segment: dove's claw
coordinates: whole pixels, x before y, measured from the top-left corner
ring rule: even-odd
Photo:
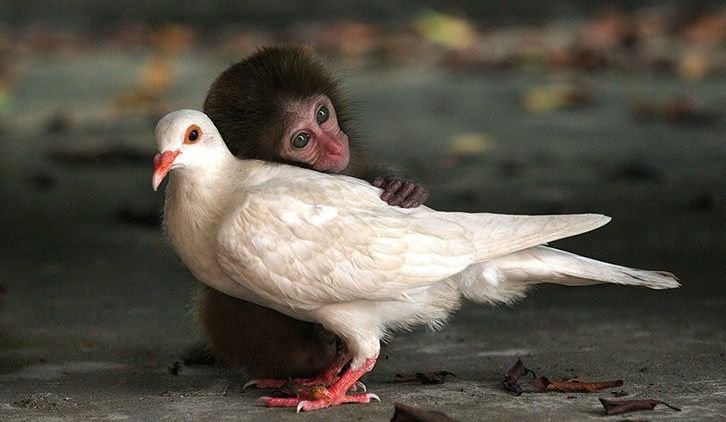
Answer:
[[[380,401],[378,395],[371,393],[366,394],[350,395],[345,395],[341,397],[329,397],[312,400],[292,399],[285,399],[288,400],[297,401],[296,410],[298,413],[302,411],[304,412],[322,409],[342,404],[353,403],[369,403],[373,400]],[[287,406],[280,401],[278,401],[273,404],[266,404],[271,407],[293,407],[291,406]]]
[[[349,390],[349,392],[365,392],[367,391],[367,387],[366,386],[363,382],[359,381],[357,381]]]
[[[308,401],[300,401],[297,406],[296,409],[296,413],[300,413],[300,412],[305,406],[305,405],[309,403]]]
[[[258,379],[252,379],[243,385],[242,390],[243,391],[252,386],[257,386],[257,385],[259,381]]]
[[[307,391],[300,391],[298,398],[271,398],[267,397],[263,400],[266,406],[271,407],[295,407],[297,412],[316,410],[348,403],[369,403],[373,400],[381,401],[379,396],[373,393],[355,394],[350,395],[346,394],[354,387],[364,389],[366,388],[359,380],[360,377],[372,369],[375,363],[375,359],[368,359],[363,367],[355,370],[347,368],[333,384],[328,388],[321,386],[317,386]]]

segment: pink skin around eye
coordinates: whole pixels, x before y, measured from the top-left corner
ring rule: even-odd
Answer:
[[[291,116],[287,130],[282,141],[282,148],[281,155],[288,160],[306,163],[318,171],[334,173],[340,173],[346,169],[350,161],[349,142],[347,134],[339,127],[334,107],[326,95],[322,95],[299,102],[293,102],[288,105],[288,110]],[[300,148],[295,148],[292,144],[292,139],[301,132],[307,133],[310,137],[307,146]],[[330,113],[328,119],[321,124],[316,121],[317,112],[322,106],[326,107]]]

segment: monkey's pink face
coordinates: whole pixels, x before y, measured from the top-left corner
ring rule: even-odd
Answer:
[[[339,126],[335,109],[329,98],[325,94],[301,101],[288,103],[287,110],[289,115],[288,120],[281,144],[281,157],[288,160],[307,164],[317,171],[333,173],[341,173],[348,167],[350,157],[348,136]]]

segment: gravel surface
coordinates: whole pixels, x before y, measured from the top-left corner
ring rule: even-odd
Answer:
[[[227,60],[200,52],[181,55],[176,62],[176,83],[157,109],[140,113],[115,106],[115,99],[129,90],[146,58],[142,53],[98,53],[77,57],[26,57],[21,65],[25,72],[10,108],[2,111],[0,169],[0,228],[0,285],[5,289],[0,307],[0,420],[389,420],[396,402],[440,411],[460,420],[603,420],[598,397],[613,398],[610,390],[595,394],[546,393],[512,396],[503,391],[499,382],[519,356],[535,373],[558,379],[578,375],[591,380],[623,379],[626,398],[655,398],[682,408],[681,413],[663,407],[631,417],[664,420],[723,420],[726,416],[726,259],[726,120],[696,126],[636,120],[629,109],[634,97],[657,99],[684,93],[696,95],[706,104],[723,112],[726,89],[722,78],[686,83],[667,78],[619,73],[592,74],[584,81],[594,94],[593,104],[580,108],[539,113],[524,112],[519,99],[532,89],[561,82],[545,75],[514,72],[457,75],[423,66],[342,70],[348,91],[356,100],[371,149],[431,188],[431,205],[437,209],[521,213],[601,211],[615,218],[602,230],[556,243],[556,247],[621,264],[673,271],[684,286],[671,292],[604,286],[583,288],[547,286],[536,289],[522,303],[509,307],[465,306],[441,332],[416,331],[397,335],[372,373],[365,378],[369,390],[380,395],[382,403],[344,406],[301,416],[288,409],[265,409],[255,403],[260,391],[241,391],[246,375],[221,368],[178,366],[183,351],[200,339],[189,306],[195,280],[182,266],[155,223],[163,197],[150,189],[153,125],[161,113],[178,108],[199,108],[210,80],[227,65]],[[443,385],[393,384],[394,374],[438,370],[455,373]]]

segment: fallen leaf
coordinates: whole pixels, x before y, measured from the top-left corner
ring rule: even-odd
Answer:
[[[618,401],[608,400],[600,398],[600,401],[605,409],[605,415],[616,415],[635,411],[646,410],[653,410],[657,405],[662,404],[676,411],[681,411],[681,409],[659,400],[648,399],[638,400],[626,400]]]
[[[641,100],[634,101],[631,107],[632,112],[640,121],[663,121],[667,123],[700,126],[716,124],[722,116],[722,113],[716,109],[707,107],[704,103],[695,97],[683,96],[675,96],[660,102],[653,102]]]
[[[554,85],[532,88],[523,95],[522,100],[523,107],[528,111],[534,113],[543,113],[557,110],[581,108],[593,103],[593,95],[591,91],[585,87],[573,86],[560,86]]]
[[[578,379],[574,379],[559,381],[552,381],[545,377],[540,377],[530,382],[538,391],[543,392],[553,391],[568,392],[576,392],[593,393],[604,389],[618,387],[624,385],[622,380],[599,382],[589,382]]]
[[[536,376],[533,371],[525,367],[520,358],[508,371],[505,378],[502,382],[502,386],[508,391],[518,396],[523,393],[522,387],[518,383],[519,378],[529,373],[535,378]]]
[[[478,133],[462,133],[452,136],[449,140],[447,152],[449,156],[456,157],[462,157],[480,155],[494,148],[495,143],[488,134]]]
[[[456,377],[456,375],[450,372],[446,371],[434,371],[436,372],[431,372],[411,374],[396,374],[394,377],[394,382],[418,382],[425,385],[430,384],[439,384],[444,383],[447,376],[452,376]]]
[[[380,32],[380,28],[375,24],[356,21],[343,20],[335,23],[323,32],[320,41],[322,45],[348,58],[357,58],[364,57],[376,49],[380,42],[379,36]]]
[[[416,18],[414,24],[415,29],[419,35],[428,41],[447,48],[458,50],[462,50],[468,47],[477,39],[478,35],[476,28],[467,20],[451,15],[430,10],[423,13]]]
[[[177,53],[189,49],[195,40],[196,36],[194,29],[190,26],[185,26],[178,24],[167,24],[156,31],[154,38],[160,50],[167,53]]]
[[[692,51],[685,51],[678,64],[678,73],[683,79],[690,80],[700,80],[709,74],[710,70],[713,66],[710,56],[707,51],[701,50],[696,50]]]
[[[395,403],[394,407],[395,411],[390,422],[456,422],[456,420],[451,418],[442,412],[438,411],[425,410],[411,406],[406,405],[399,403]]]

